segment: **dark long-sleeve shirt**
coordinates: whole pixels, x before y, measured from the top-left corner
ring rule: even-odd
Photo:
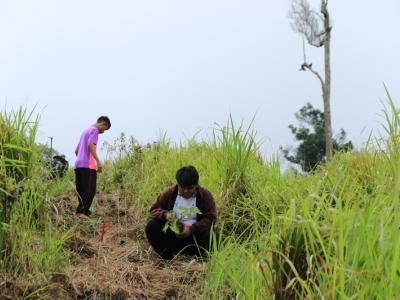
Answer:
[[[217,218],[217,210],[215,202],[213,197],[211,193],[206,189],[202,187],[198,186],[196,190],[196,207],[200,210],[201,214],[197,214],[196,218],[196,222],[191,227],[191,234],[198,234],[211,229],[212,224],[216,222]],[[171,187],[166,188],[158,197],[156,201],[152,206],[150,210],[154,219],[165,220],[165,212],[173,210],[174,205],[178,194],[178,186],[176,185]]]

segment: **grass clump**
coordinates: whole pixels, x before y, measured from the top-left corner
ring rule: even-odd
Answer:
[[[62,248],[63,244],[71,235],[71,231],[60,232],[52,221],[50,215],[51,204],[48,192],[54,184],[58,186],[59,182],[48,182],[44,180],[46,172],[45,167],[41,161],[42,153],[35,141],[38,125],[39,117],[35,115],[34,110],[29,112],[21,106],[18,110],[4,111],[0,113],[0,257],[0,276],[11,279],[25,280],[33,285],[49,286],[48,282],[52,275],[61,271],[67,260],[67,255]],[[48,288],[42,288],[31,294],[37,296]]]

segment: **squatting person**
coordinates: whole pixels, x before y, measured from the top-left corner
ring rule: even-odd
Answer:
[[[205,251],[210,249],[210,237],[212,232],[215,233],[214,228],[217,218],[217,210],[215,202],[211,193],[206,188],[199,186],[199,174],[195,167],[191,166],[184,166],[177,171],[176,176],[177,185],[167,188],[160,194],[155,203],[150,209],[151,219],[147,224],[146,229],[146,235],[152,247],[162,258],[167,259],[172,258],[174,254],[180,253],[191,255],[203,255]],[[165,232],[163,230],[166,222],[177,216],[181,223],[181,232],[176,233],[168,228]]]

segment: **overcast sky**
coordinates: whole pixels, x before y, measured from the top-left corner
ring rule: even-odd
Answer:
[[[155,140],[164,130],[173,141],[183,140],[201,130],[201,136],[208,136],[214,123],[225,124],[230,113],[237,122],[243,120],[248,123],[256,112],[255,128],[259,139],[264,141],[263,152],[267,158],[281,146],[294,144],[287,125],[296,122],[294,115],[307,101],[322,109],[320,84],[312,74],[298,71],[302,58],[302,38],[291,30],[287,15],[289,0],[116,0],[112,1],[90,0],[0,0],[0,105],[9,109],[23,104],[32,107],[37,104],[42,118],[38,141],[47,143],[49,135],[54,137],[54,146],[73,161],[73,151],[83,130],[90,125],[101,115],[108,115],[112,122],[111,130],[101,136],[101,140],[110,142],[122,132],[133,136],[143,143]],[[330,10],[333,23],[332,42],[332,94],[331,101],[334,132],[343,127],[356,145],[361,145],[371,130],[379,128],[381,105],[380,100],[385,98],[383,82],[387,85],[397,105],[400,95],[399,73],[400,69],[400,0],[330,0]],[[306,49],[310,61],[322,73],[322,49]]]

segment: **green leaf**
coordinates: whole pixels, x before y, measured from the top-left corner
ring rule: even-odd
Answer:
[[[165,233],[167,230],[169,226],[168,222],[166,222],[164,227],[162,231]]]
[[[19,146],[12,144],[7,144],[9,143],[3,145],[3,147],[7,149],[12,149],[17,150],[22,152],[31,153],[33,152],[32,149],[27,148]]]
[[[190,217],[195,214],[201,214],[201,211],[196,207],[190,207],[182,206],[178,206],[178,210],[179,209],[183,211],[182,216],[186,217]]]
[[[173,218],[172,220],[166,222],[164,228],[163,227],[163,231],[165,234],[168,229],[169,228],[172,232],[176,233],[180,233],[180,230],[178,224],[178,220],[177,218]]]

